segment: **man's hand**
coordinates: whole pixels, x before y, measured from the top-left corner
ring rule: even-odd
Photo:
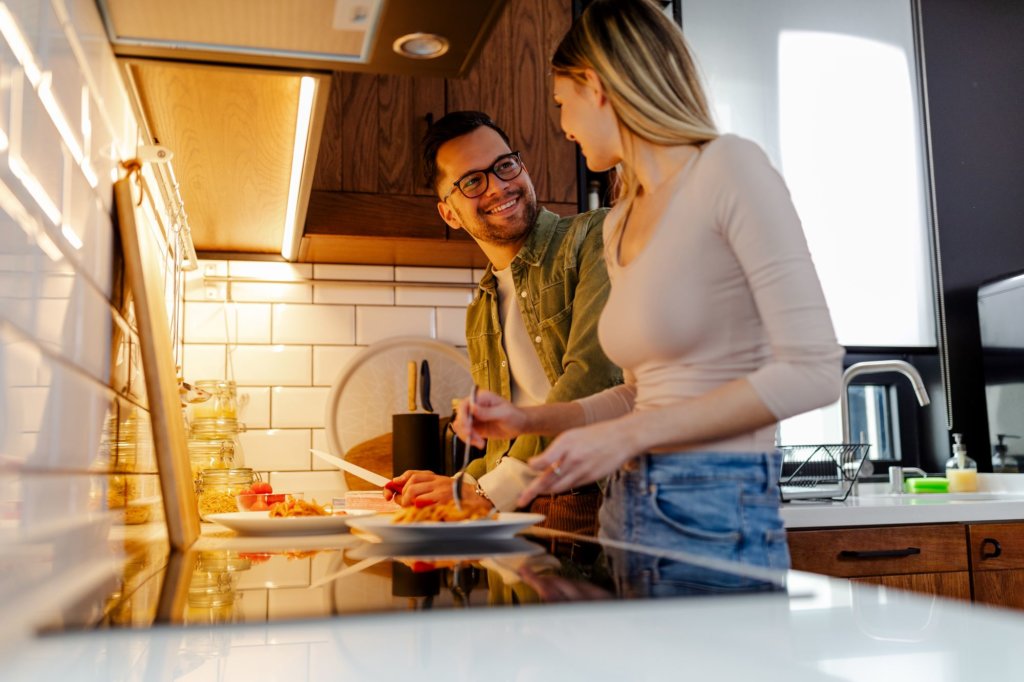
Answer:
[[[526,413],[501,396],[490,391],[481,389],[477,392],[471,420],[466,418],[471,405],[468,398],[459,402],[453,427],[456,433],[461,439],[476,447],[484,447],[486,438],[494,438],[506,440],[514,438],[523,433],[527,422]],[[467,430],[467,423],[471,423],[472,433]]]
[[[445,503],[452,500],[452,478],[428,471],[418,470],[409,470],[393,480],[395,488],[399,488],[400,494],[388,489],[384,489],[384,497],[397,503],[404,507],[411,506],[425,506],[436,503]],[[462,482],[462,500],[464,506],[478,506],[484,509],[489,509],[493,506],[489,501],[475,493],[475,486]]]

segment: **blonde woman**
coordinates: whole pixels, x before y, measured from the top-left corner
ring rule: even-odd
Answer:
[[[597,0],[589,5],[561,42],[553,58],[554,96],[566,136],[579,144],[591,170],[617,169],[617,195],[604,225],[607,268],[613,286],[599,323],[599,339],[608,357],[624,369],[626,384],[568,403],[519,409],[489,392],[480,393],[474,413],[472,440],[523,433],[561,434],[530,464],[539,474],[518,500],[524,505],[532,496],[609,478],[599,523],[604,537],[782,569],[789,561],[776,484],[781,465],[774,443],[778,420],[834,402],[839,393],[842,355],[800,224],[783,181],[760,148],[745,139],[717,133],[690,53],[679,29],[647,0]]]

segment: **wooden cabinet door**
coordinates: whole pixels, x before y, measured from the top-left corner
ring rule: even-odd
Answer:
[[[850,582],[869,584],[919,593],[965,600],[969,601],[971,597],[971,579],[968,571],[958,571],[941,573],[925,573],[876,576],[853,578]]]
[[[508,134],[513,148],[520,152],[537,191],[538,203],[561,215],[576,214],[576,145],[564,138],[551,94],[549,60],[557,44],[571,24],[571,0],[510,0],[470,73],[464,78],[450,79],[343,72],[334,73],[316,163],[300,258],[307,261],[482,267],[487,259],[464,230],[450,230],[438,214],[434,189],[424,182],[419,145],[429,123],[452,111],[469,109],[487,112]]]
[[[965,527],[959,524],[939,525],[881,527],[801,531],[797,530],[789,532],[788,538],[793,568],[838,577],[867,577],[968,571]]]
[[[981,603],[1020,609],[1024,607],[1024,523],[996,523],[990,524],[969,524],[968,530],[974,601]]]
[[[512,147],[520,152],[536,189],[538,201],[560,214],[576,213],[576,165],[575,144],[566,139],[559,125],[558,111],[554,106],[549,62],[556,46],[571,24],[571,0],[512,0],[506,7],[478,61],[466,78],[447,80],[447,110],[480,110],[490,115],[510,136]]]

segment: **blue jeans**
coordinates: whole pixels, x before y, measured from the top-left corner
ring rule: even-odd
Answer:
[[[600,536],[617,541],[774,569],[783,570],[789,568],[789,555],[784,526],[779,512],[780,502],[778,479],[781,468],[781,455],[777,453],[690,452],[675,454],[643,455],[630,461],[610,477],[600,512]],[[630,559],[631,567],[617,566],[615,572],[626,571],[634,583],[642,574],[655,583],[691,582],[693,569],[682,563],[653,556]],[[723,583],[718,588],[748,590],[755,587],[756,582],[747,584],[722,575]]]

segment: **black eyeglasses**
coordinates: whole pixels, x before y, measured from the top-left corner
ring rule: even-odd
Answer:
[[[498,157],[490,168],[470,171],[459,178],[453,185],[451,190],[442,198],[442,202],[447,201],[456,188],[467,198],[475,198],[487,191],[489,180],[488,174],[493,174],[498,178],[506,181],[511,180],[519,176],[523,170],[523,166],[520,156],[520,152],[516,151]]]

